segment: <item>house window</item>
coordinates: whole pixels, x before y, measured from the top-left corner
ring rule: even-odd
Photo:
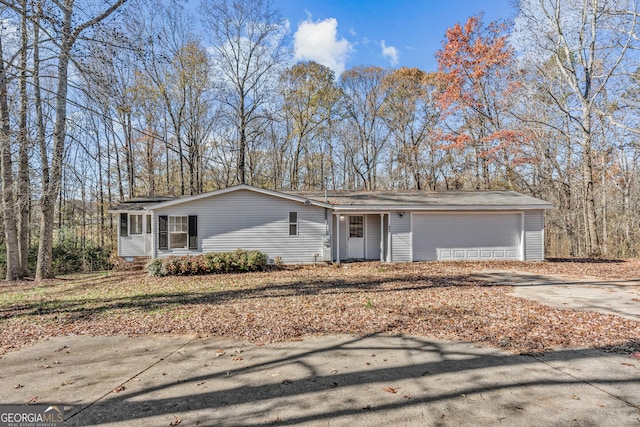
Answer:
[[[298,219],[297,212],[289,212],[289,235],[292,236],[297,236],[298,234]]]
[[[143,215],[129,215],[129,231],[131,235],[142,234],[143,227],[142,223]]]
[[[186,248],[188,241],[188,216],[169,216],[169,248]]]
[[[151,224],[151,215],[146,215],[146,234],[151,234],[152,227]]]
[[[349,216],[349,238],[362,238],[364,234],[364,216]]]
[[[123,237],[128,236],[128,214],[126,213],[120,213],[120,222],[119,220],[120,236]]]

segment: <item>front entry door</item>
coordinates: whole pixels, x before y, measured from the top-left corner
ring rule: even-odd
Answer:
[[[347,257],[351,259],[362,259],[365,257],[364,244],[364,216],[360,215],[349,216],[348,245],[347,246],[348,252]]]

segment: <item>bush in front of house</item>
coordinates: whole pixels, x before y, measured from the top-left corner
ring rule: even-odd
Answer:
[[[257,271],[262,271],[266,269],[268,264],[268,258],[266,254],[256,250],[248,251],[239,249],[232,252],[222,252],[210,253],[194,256],[182,256],[162,258],[157,258],[153,260],[147,265],[147,269],[150,275],[155,276],[180,275],[195,275],[225,273],[233,273]]]

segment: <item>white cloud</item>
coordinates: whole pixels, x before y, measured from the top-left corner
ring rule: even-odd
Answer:
[[[382,53],[383,57],[388,57],[390,60],[391,65],[396,65],[398,64],[399,56],[399,52],[397,48],[393,46],[387,46],[384,40],[381,40],[380,46],[381,46]]]
[[[344,70],[346,62],[349,58],[349,54],[353,51],[353,45],[347,40],[343,38],[338,39],[337,32],[337,28],[338,24],[336,18],[329,18],[321,21],[313,22],[310,17],[298,25],[298,28],[294,35],[295,60],[313,60],[332,69],[338,77]]]

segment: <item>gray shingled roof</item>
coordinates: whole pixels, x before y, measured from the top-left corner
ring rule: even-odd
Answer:
[[[117,203],[111,206],[109,209],[110,212],[124,211],[132,211],[143,210],[153,205],[163,202],[176,199],[176,196],[139,196],[141,197],[136,197],[124,202]]]
[[[366,192],[327,192],[328,203],[341,207],[355,206],[372,207],[376,206],[385,207],[430,207],[434,208],[443,207],[492,207],[509,206],[513,207],[524,206],[538,206],[543,209],[552,207],[551,203],[540,199],[513,191],[482,191],[412,192],[378,191],[370,191]],[[325,201],[325,192],[287,192],[295,195],[317,201]]]
[[[549,202],[513,191],[456,191],[438,192],[426,191],[422,192],[374,191],[328,191],[327,196],[328,203],[334,206],[336,210],[357,208],[373,210],[378,209],[407,209],[436,209],[457,208],[516,209],[520,207],[547,209],[554,206]],[[194,196],[173,197],[167,196],[146,196],[144,197],[137,197],[128,201],[116,204],[109,208],[110,212],[143,210],[157,204],[182,198],[189,199]],[[325,192],[281,191],[281,193],[318,202],[325,202]]]

